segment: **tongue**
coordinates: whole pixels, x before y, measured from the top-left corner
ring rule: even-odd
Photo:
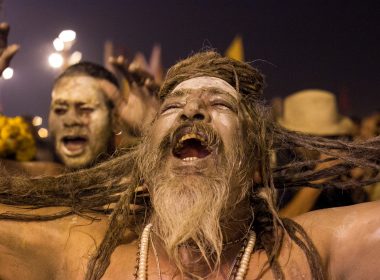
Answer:
[[[182,149],[181,148],[181,152],[180,150],[179,156],[181,159],[189,157],[198,157],[199,159],[199,152],[196,148],[192,147],[186,147]]]
[[[72,151],[76,151],[82,149],[86,142],[84,139],[73,139],[71,140],[65,141],[65,146],[68,150]]]
[[[182,159],[190,157],[203,158],[210,154],[210,152],[206,149],[199,147],[190,145],[185,147],[184,147],[179,151],[178,156]]]

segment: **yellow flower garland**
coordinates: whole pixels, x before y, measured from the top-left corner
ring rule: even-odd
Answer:
[[[31,160],[35,157],[36,153],[36,147],[34,139],[29,129],[28,125],[23,118],[18,116],[13,118],[0,115],[0,158],[4,158],[15,159],[18,161],[27,161]]]

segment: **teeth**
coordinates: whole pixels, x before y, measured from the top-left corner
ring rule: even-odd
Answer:
[[[182,159],[184,161],[193,161],[199,159],[196,157],[187,157]]]
[[[205,142],[205,139],[202,137],[194,133],[191,133],[187,134],[181,137],[180,141],[179,139],[179,143],[180,143],[188,139],[190,139],[194,138],[200,140],[201,142]]]

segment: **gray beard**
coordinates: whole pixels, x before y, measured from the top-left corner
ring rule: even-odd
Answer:
[[[153,230],[160,239],[167,255],[182,273],[188,271],[180,254],[180,247],[185,246],[193,246],[201,253],[201,261],[211,268],[217,269],[220,265],[223,243],[223,221],[227,220],[234,207],[247,196],[249,186],[251,182],[248,178],[247,166],[244,165],[244,154],[243,145],[233,145],[234,149],[224,155],[224,149],[219,153],[221,157],[214,170],[209,170],[211,175],[175,175],[168,171],[165,165],[165,160],[169,152],[164,149],[152,149],[148,136],[139,148],[137,161],[140,175],[148,186],[153,210],[150,219],[153,225]],[[239,187],[239,192],[230,193],[232,186]]]
[[[153,229],[162,241],[167,254],[176,263],[178,267],[182,267],[179,251],[180,245],[190,244],[195,246],[201,253],[206,261],[213,259],[219,259],[222,251],[223,236],[220,222],[226,211],[229,195],[228,179],[205,178],[202,176],[189,176],[185,178],[181,177],[173,177],[172,179],[156,180],[153,189],[152,198],[152,202],[154,210],[152,217]]]

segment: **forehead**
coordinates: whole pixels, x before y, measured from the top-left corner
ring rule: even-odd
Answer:
[[[220,91],[233,96],[234,98],[239,99],[239,95],[237,91],[229,84],[225,81],[219,78],[206,76],[201,76],[203,77],[198,77],[189,79],[182,82],[175,87],[172,92],[185,90],[186,91],[193,91],[195,92],[202,89],[203,90],[209,88],[216,88],[220,90]]]
[[[104,92],[100,84],[105,82],[104,81],[87,76],[70,76],[68,77],[64,77],[60,80],[57,83],[54,87],[52,93],[52,101],[62,100],[76,102],[97,102],[101,101],[105,102]]]

